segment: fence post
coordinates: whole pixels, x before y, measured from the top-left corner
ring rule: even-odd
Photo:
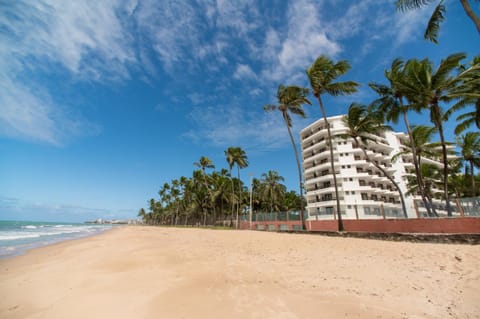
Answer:
[[[417,202],[414,198],[413,202],[414,204],[414,208],[416,212],[417,218],[421,218],[418,207]]]

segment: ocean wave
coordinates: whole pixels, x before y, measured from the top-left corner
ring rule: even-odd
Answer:
[[[37,226],[31,225],[27,225],[25,226],[21,226],[22,229],[37,229]]]

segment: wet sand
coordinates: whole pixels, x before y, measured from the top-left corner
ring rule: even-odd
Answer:
[[[24,255],[0,261],[0,318],[249,318],[480,318],[480,246],[400,242],[307,235],[244,231],[164,228],[133,226],[113,230],[97,236],[65,242],[33,250]]]

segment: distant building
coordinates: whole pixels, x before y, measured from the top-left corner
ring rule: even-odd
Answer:
[[[342,216],[347,219],[392,218],[403,218],[399,194],[390,180],[386,177],[372,164],[366,161],[362,149],[354,147],[352,139],[344,139],[338,136],[345,133],[346,129],[342,121],[343,115],[328,117],[333,141],[334,164],[337,180]],[[335,190],[331,168],[327,129],[323,119],[319,119],[302,130],[300,134],[304,173],[307,205],[307,219],[332,219],[336,210]],[[392,156],[405,149],[408,142],[408,134],[387,131],[378,136],[374,136],[376,143],[370,141],[367,145],[367,153],[370,159],[375,161],[379,164],[392,176],[403,192],[409,218],[417,218],[417,212],[423,216],[425,210],[421,206],[420,197],[406,196],[407,190],[407,174],[414,174],[414,167],[411,154],[401,156],[395,161],[391,160]],[[431,163],[442,167],[441,162],[430,160],[424,160]],[[415,207],[414,200],[420,204]]]

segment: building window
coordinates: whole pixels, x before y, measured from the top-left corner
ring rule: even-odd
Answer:
[[[364,207],[364,211],[365,215],[370,215],[371,213],[370,207]]]
[[[361,196],[362,200],[368,200],[368,195],[365,193],[361,193]]]
[[[347,194],[345,195],[349,195],[349,191],[344,192]]]
[[[347,205],[347,208],[350,209],[353,207],[351,205]]]
[[[334,210],[333,207],[326,207],[325,209],[325,213],[328,215],[333,215]]]

